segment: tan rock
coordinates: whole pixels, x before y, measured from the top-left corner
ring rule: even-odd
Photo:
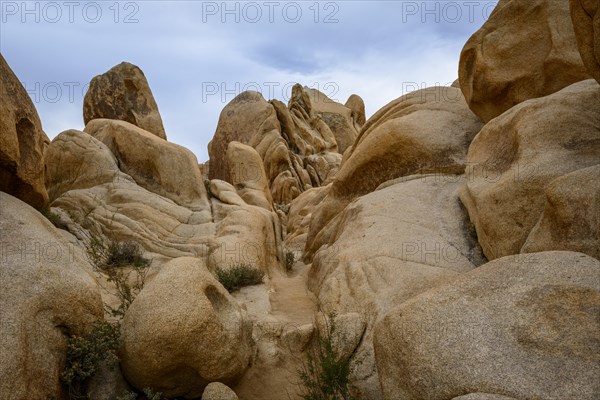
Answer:
[[[20,199],[38,209],[44,208],[48,202],[48,196],[44,184],[44,176],[43,161],[45,134],[42,130],[41,123],[33,102],[20,82],[1,54],[0,57],[0,191],[6,192]]]
[[[462,90],[471,109],[486,122],[498,116],[512,107],[526,100],[545,96],[558,91],[576,82],[589,78],[590,74],[585,68],[578,51],[573,26],[569,17],[569,6],[567,1],[553,0],[500,0],[487,21],[466,43],[462,51],[459,66],[459,78]]]
[[[600,102],[600,86],[592,79],[572,85],[550,96],[529,101],[518,105],[486,125],[473,141],[469,150],[466,186],[461,190],[461,197],[476,228],[479,241],[488,259],[519,253],[544,211],[547,187],[554,180],[566,174],[598,164],[600,157],[600,114],[597,106]],[[571,249],[574,245],[589,254],[597,253],[597,233],[593,232],[597,224],[592,217],[586,216],[588,222],[568,220],[558,221],[556,235],[553,240],[536,241],[535,250]],[[586,238],[578,236],[576,245],[564,236],[567,232],[590,236]],[[595,201],[593,195],[579,191],[571,197]],[[559,205],[566,213],[575,212],[571,205]],[[562,196],[556,193],[557,189],[550,188],[549,199]],[[584,185],[592,191],[595,184],[591,182]],[[571,181],[568,186],[578,186],[577,182]],[[590,213],[597,206],[589,205]],[[577,227],[582,223],[589,228]]]
[[[472,393],[470,394],[453,398],[452,400],[517,400],[513,398],[500,395],[493,394],[479,393]]]
[[[241,264],[245,264],[263,271],[268,275],[275,270],[281,270],[283,266],[282,234],[277,214],[252,205],[234,205],[224,204],[213,199],[212,203],[213,217],[215,225],[215,238],[207,262],[210,269],[214,271],[218,268],[226,269]]]
[[[366,121],[365,105],[363,99],[359,96],[353,93],[348,99],[344,106],[351,109],[352,113],[352,117],[354,122],[358,132],[365,123]]]
[[[111,151],[117,159],[121,170],[132,177],[138,185],[172,200],[178,204],[195,211],[199,211],[209,207],[205,188],[195,155],[189,150],[181,146],[161,140],[154,135],[127,122],[104,119],[95,119],[88,124],[84,131],[104,143]]]
[[[252,137],[262,135],[269,131],[279,129],[279,124],[273,107],[264,99],[260,93],[250,91],[246,91],[237,96],[222,110],[215,135],[207,147],[210,158],[210,167],[209,178],[223,180],[229,182],[231,181],[228,170],[226,154],[229,141],[237,141],[244,144],[249,144]]]
[[[600,259],[600,209],[600,165],[578,170],[560,177],[551,182],[545,189],[546,200],[543,213],[522,247],[521,252],[526,253],[554,250],[567,250],[585,253],[595,258]]]
[[[519,399],[596,399],[600,388],[600,344],[598,312],[600,305],[600,261],[580,253],[566,252],[545,252],[504,257],[464,274],[450,285],[435,288],[409,300],[389,312],[375,330],[374,344],[378,371],[385,399],[448,399],[470,392],[493,393]]]
[[[89,235],[102,236],[115,240],[129,240],[137,242],[146,250],[169,258],[187,256],[207,256],[210,251],[215,230],[209,206],[198,211],[193,211],[177,204],[171,200],[141,187],[128,175],[119,170],[119,165],[116,158],[105,144],[84,132],[69,130],[58,135],[49,146],[46,157],[47,183],[54,211],[62,210],[67,219],[68,229],[84,242],[89,240]],[[165,144],[169,144],[159,139],[153,139]],[[182,171],[182,176],[191,171]],[[177,171],[171,171],[172,175],[177,175]]]
[[[600,8],[597,1],[591,0],[570,0],[570,6],[571,16],[578,45],[580,54],[584,64],[591,75],[600,83]]]
[[[70,335],[82,335],[88,332],[95,320],[103,318],[103,306],[97,284],[91,275],[91,267],[83,253],[63,238],[47,219],[24,202],[0,191],[0,231],[2,235],[0,246],[0,327],[0,392],[4,398],[31,399],[63,398],[60,376],[65,366],[67,340]]]
[[[228,169],[232,184],[237,190],[239,195],[248,204],[258,206],[270,211],[273,211],[271,192],[270,194],[269,185],[260,155],[251,147],[238,142],[233,141],[228,144],[227,154],[226,152]]]
[[[211,274],[200,259],[193,258],[178,258],[165,265],[160,272],[141,292],[130,307],[122,323],[122,334],[123,342],[121,367],[127,380],[139,389],[150,387],[168,397],[198,398],[210,382],[217,381],[232,384],[241,376],[248,366],[252,352],[251,336],[252,324],[247,318],[246,313]]]
[[[448,175],[429,175],[408,177],[389,182],[387,186],[362,197],[352,203],[330,223],[331,234],[330,241],[319,250],[314,257],[309,277],[309,288],[317,294],[321,310],[327,313],[334,311],[340,315],[357,312],[368,324],[353,359],[352,384],[359,389],[362,398],[381,399],[372,344],[373,324],[385,315],[390,309],[431,288],[451,282],[462,273],[467,272],[483,262],[476,240],[469,237],[467,216],[458,199],[458,190],[465,178]]]
[[[202,400],[238,400],[238,398],[234,391],[225,385],[221,383],[217,382],[213,382],[206,387],[202,396]]]
[[[460,174],[464,171],[467,151],[470,142],[482,127],[481,121],[468,108],[459,89],[450,87],[432,87],[405,95],[395,100],[381,109],[365,124],[350,153],[344,156],[341,167],[335,176],[331,190],[322,207],[314,214],[307,241],[307,253],[309,257],[327,240],[327,235],[321,232],[333,218],[349,203],[356,198],[372,191],[385,181],[399,177],[413,174],[438,172]]]
[[[115,66],[103,74],[93,78],[84,99],[84,121],[86,125],[94,119],[112,119],[125,121],[137,126],[161,138],[166,140],[165,129],[156,103],[145,76],[140,67],[124,62]]]

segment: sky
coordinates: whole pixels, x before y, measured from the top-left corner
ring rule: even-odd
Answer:
[[[123,61],[135,64],[144,71],[159,108],[169,141],[185,146],[194,152],[200,163],[208,160],[207,146],[215,132],[220,112],[235,96],[245,90],[258,90],[267,99],[276,98],[287,103],[293,84],[298,83],[320,90],[334,100],[344,103],[351,94],[359,94],[365,102],[367,117],[391,101],[413,90],[436,85],[450,85],[457,77],[460,52],[466,41],[488,18],[498,0],[460,1],[365,1],[191,1],[144,0],[140,1],[0,1],[0,51],[26,89],[37,108],[44,130],[51,139],[66,129],[83,129],[83,98],[91,79]]]

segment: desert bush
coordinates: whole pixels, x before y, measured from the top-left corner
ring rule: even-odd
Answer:
[[[68,389],[68,395],[70,399],[85,398],[85,388],[90,379],[98,370],[103,363],[110,368],[114,368],[119,362],[117,355],[120,340],[119,325],[100,320],[94,323],[90,332],[83,336],[71,335],[67,343],[66,364],[61,376],[62,381]]]
[[[296,260],[294,252],[290,251],[287,251],[286,253],[286,257],[285,261],[286,271],[288,272],[292,271],[294,264]]]
[[[162,394],[161,392],[154,392],[152,389],[148,388],[144,388],[142,392],[143,392],[143,399],[148,400],[161,400],[163,399]],[[133,391],[127,393],[122,396],[118,396],[116,400],[139,400],[139,397],[138,399],[139,394]]]
[[[217,278],[222,285],[231,293],[245,286],[257,285],[263,282],[264,273],[260,270],[244,263],[242,263],[226,268],[217,267]]]
[[[111,315],[115,317],[123,317],[125,313],[139,292],[143,289],[148,271],[150,260],[144,258],[141,249],[137,243],[130,241],[119,242],[117,241],[104,241],[94,235],[90,240],[87,251],[88,257],[95,267],[107,276],[107,280],[115,285],[116,291],[116,295],[120,302],[119,306],[115,308],[105,304],[105,310]],[[130,283],[130,274],[134,273],[133,283]],[[126,268],[132,268],[132,270],[126,270]]]
[[[334,340],[344,340],[339,335],[335,321],[336,313],[330,313],[325,322],[326,332],[322,333],[318,333],[313,346],[308,349],[306,357],[298,371],[299,381],[301,387],[302,397],[305,400],[350,400],[354,398],[350,395],[349,380],[351,356],[345,357],[340,357],[335,350],[334,345]]]
[[[59,215],[53,212],[48,208],[44,208],[46,209],[41,210],[41,214],[51,223],[57,228],[60,229],[66,229],[66,226],[63,224]]]

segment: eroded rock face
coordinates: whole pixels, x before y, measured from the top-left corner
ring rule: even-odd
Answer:
[[[42,209],[47,205],[48,197],[44,183],[44,167],[43,163],[44,143],[47,138],[42,129],[39,117],[32,101],[22,85],[1,54],[0,57],[0,190],[16,197],[38,209]]]
[[[71,245],[48,220],[28,205],[6,193],[0,192],[0,230],[2,237],[0,248],[0,334],[0,392],[12,398],[35,399],[62,398],[60,375],[64,370],[68,336],[86,334],[94,321],[103,318],[103,306],[98,287],[91,275],[91,267],[81,250]]]
[[[380,379],[385,399],[447,399],[469,392],[493,393],[516,398],[596,399],[600,389],[598,378],[600,371],[600,322],[597,317],[600,306],[600,261],[583,254],[571,252],[542,252],[501,258],[461,276],[450,285],[436,288],[411,299],[389,312],[375,330],[374,345]]]
[[[269,189],[269,183],[266,176],[261,158],[254,148],[238,142],[233,141],[229,143],[226,155],[228,170],[232,185],[237,189],[238,193],[247,204],[255,205],[270,211],[273,210],[271,193]]]
[[[591,0],[570,0],[570,8],[572,20],[581,58],[589,73],[600,83],[600,7],[597,1]]]
[[[461,192],[461,197],[476,228],[479,241],[489,260],[529,250],[577,250],[594,256],[598,254],[598,217],[591,216],[597,208],[596,178],[585,178],[590,171],[556,182],[564,188],[551,185],[553,181],[565,175],[597,165],[600,159],[600,114],[597,109],[600,102],[600,86],[593,80],[587,80],[572,85],[550,96],[529,101],[518,105],[486,125],[473,141],[469,150],[466,185]],[[580,189],[568,195],[563,192],[568,187],[573,188],[582,184]],[[580,215],[584,220],[572,220],[566,215]],[[557,202],[549,205],[545,214],[546,199]],[[523,248],[530,234],[533,234],[530,244]],[[534,233],[532,233],[540,218],[544,219]],[[557,225],[548,227],[549,222]]]
[[[402,96],[381,109],[365,124],[350,153],[345,156],[341,167],[334,179],[329,194],[313,217],[308,236],[306,249],[309,257],[329,238],[324,231],[331,220],[354,199],[372,191],[384,181],[413,174],[440,173],[460,174],[464,171],[467,151],[471,141],[482,127],[482,122],[469,110],[459,89],[451,87],[432,87]]]
[[[115,66],[103,74],[95,77],[91,80],[89,89],[85,96],[83,113],[85,125],[94,119],[111,119],[125,121],[137,126],[161,138],[166,140],[165,129],[156,103],[145,76],[140,67],[124,62]]]
[[[567,1],[555,0],[500,0],[487,21],[467,42],[462,51],[459,66],[459,78],[462,90],[471,109],[486,122],[498,116],[512,107],[526,100],[546,96],[574,83],[589,78],[590,74],[584,66],[578,51],[572,23],[569,17],[569,5]]]
[[[127,122],[104,119],[94,119],[86,126],[84,131],[104,143],[118,160],[120,169],[134,179],[138,185],[172,200],[179,205],[183,206],[195,211],[199,211],[207,208],[208,204],[206,192],[195,155],[189,150],[181,146],[161,140],[154,135]]]
[[[214,138],[209,145],[210,165],[210,178],[223,180],[231,183],[232,178],[228,170],[226,152],[230,142],[236,141],[253,147],[261,157],[274,204],[288,204],[303,191],[326,184],[330,181],[337,170],[341,161],[340,149],[349,147],[356,137],[359,127],[358,121],[364,113],[364,105],[358,96],[352,97],[350,103],[354,110],[331,100],[321,92],[295,85],[288,106],[277,100],[267,101],[257,92],[244,92],[231,101],[222,111]]]
[[[524,253],[553,250],[567,250],[585,253],[600,260],[600,201],[600,164],[595,166],[579,170],[562,176],[551,182],[545,189],[546,199],[543,212],[538,221],[528,236],[526,241],[521,250]]]
[[[169,397],[200,398],[207,384],[217,381],[231,384],[236,382],[248,367],[252,353],[252,325],[245,312],[213,276],[201,260],[194,258],[178,258],[163,266],[159,273],[141,292],[130,307],[122,323],[122,369],[128,381],[139,389],[151,387]]]
[[[315,255],[309,277],[309,288],[317,294],[321,310],[325,312],[335,311],[339,314],[357,313],[368,323],[359,347],[354,349],[352,384],[359,388],[362,398],[375,399],[381,398],[372,345],[372,332],[374,324],[392,308],[425,291],[439,285],[451,283],[456,277],[482,263],[483,259],[475,239],[469,237],[469,225],[466,212],[462,209],[458,197],[458,190],[465,178],[451,175],[410,176],[389,182],[386,186],[360,198],[346,207],[328,226],[331,231],[330,240]]]
[[[219,382],[213,382],[208,385],[204,391],[202,396],[202,400],[238,400],[237,396],[233,390]]]

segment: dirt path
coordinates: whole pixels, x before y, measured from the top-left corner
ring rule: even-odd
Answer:
[[[269,285],[248,286],[233,295],[240,304],[245,304],[249,315],[254,321],[253,337],[256,342],[256,352],[251,367],[234,389],[241,400],[282,400],[298,398],[297,371],[303,358],[302,352],[312,334],[312,325],[317,309],[315,296],[307,288],[306,284],[309,267],[298,261],[289,275],[284,272],[276,272],[272,274]]]

